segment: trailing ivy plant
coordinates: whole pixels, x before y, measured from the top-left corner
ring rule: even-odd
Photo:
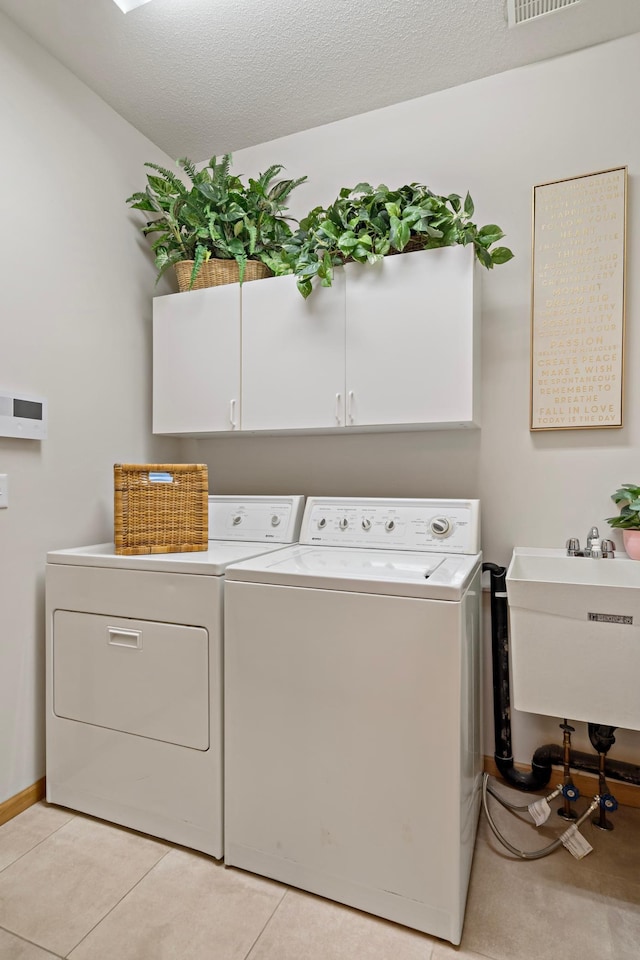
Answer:
[[[285,214],[290,193],[307,177],[276,180],[283,166],[275,163],[255,179],[249,178],[248,185],[230,171],[232,158],[228,153],[220,159],[213,157],[200,171],[188,157],[177,161],[188,180],[155,163],[144,164],[153,172],[147,174],[147,185],[145,191],[133,193],[126,201],[131,207],[155,215],[142,228],[142,232],[150,237],[159,279],[168,267],[180,261],[192,261],[191,286],[203,262],[212,257],[235,260],[239,267],[239,280],[243,281],[247,259],[261,260],[277,273],[290,272],[279,256],[284,243],[291,239],[292,233]]]
[[[478,228],[473,221],[474,204],[468,192],[464,200],[458,195],[439,196],[422,184],[414,183],[392,190],[383,184],[375,188],[367,183],[360,183],[355,187],[342,189],[334,202],[328,208],[316,207],[300,222],[299,228],[277,256],[281,266],[276,272],[292,272],[296,274],[298,288],[305,298],[312,292],[312,278],[317,277],[323,286],[331,286],[334,267],[349,261],[374,263],[391,253],[472,243],[477,257],[483,266],[490,269],[511,259],[514,255],[507,247],[494,246],[504,235],[501,228],[493,224]]]

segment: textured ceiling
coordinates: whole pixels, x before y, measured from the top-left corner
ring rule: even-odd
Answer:
[[[124,15],[112,0],[0,0],[0,9],[163,150],[174,158],[187,155],[196,161],[411,98],[640,31],[639,0],[585,0],[511,30],[506,25],[506,0],[261,0],[154,0]]]

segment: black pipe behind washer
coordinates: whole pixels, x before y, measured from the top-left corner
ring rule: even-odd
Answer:
[[[501,776],[512,785],[524,791],[533,791],[541,789],[548,784],[552,771],[552,764],[546,751],[553,751],[554,745],[540,748],[534,756],[531,772],[520,771],[515,768],[512,750],[508,638],[508,611],[506,587],[506,568],[490,563],[483,563],[482,570],[490,572],[491,584],[491,612],[494,728],[495,748],[494,759]]]

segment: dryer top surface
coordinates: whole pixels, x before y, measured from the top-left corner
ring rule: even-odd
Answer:
[[[209,541],[209,549],[206,551],[128,556],[116,555],[114,543],[107,543],[47,552],[47,563],[111,568],[156,571],[168,573],[214,576],[222,576],[230,564],[249,559],[258,555],[282,549],[282,544],[271,544],[260,542],[223,541]]]

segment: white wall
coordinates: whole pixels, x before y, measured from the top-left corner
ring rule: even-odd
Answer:
[[[478,432],[407,433],[332,437],[238,438],[183,442],[184,458],[208,461],[215,492],[273,492],[335,495],[428,496],[480,496],[482,501],[484,559],[507,565],[513,545],[562,546],[570,535],[583,539],[592,523],[612,534],[603,519],[616,511],[609,497],[621,482],[640,482],[640,380],[632,375],[640,361],[638,273],[635,266],[640,220],[640,195],[634,190],[640,162],[640,129],[635,119],[635,93],[640,87],[640,34],[578,53],[500,75],[241,151],[234,155],[234,171],[251,176],[275,162],[284,163],[289,176],[309,175],[309,182],[298,190],[291,211],[299,215],[317,203],[328,203],[341,188],[365,180],[395,187],[415,179],[442,193],[470,191],[476,203],[476,221],[500,223],[517,259],[486,274],[483,286],[483,428]],[[628,164],[629,190],[625,425],[623,429],[529,433],[529,343],[532,185]],[[556,720],[514,715],[514,750],[516,759],[528,762],[536,745],[560,738]],[[640,734],[619,731],[614,756],[640,763]],[[577,746],[587,746],[584,725],[578,724]],[[491,729],[485,739],[485,753],[494,753]],[[487,714],[490,718],[491,686],[487,681]]]
[[[0,392],[15,390],[46,396],[49,401],[49,438],[42,442],[0,438],[0,473],[9,474],[10,507],[0,511],[0,803],[44,775],[44,559],[48,549],[112,539],[113,462],[144,462],[167,456],[167,442],[152,441],[150,423],[151,301],[155,272],[146,247],[123,200],[145,184],[143,161],[168,162],[164,155],[0,14],[0,134],[2,142],[0,204]]]

